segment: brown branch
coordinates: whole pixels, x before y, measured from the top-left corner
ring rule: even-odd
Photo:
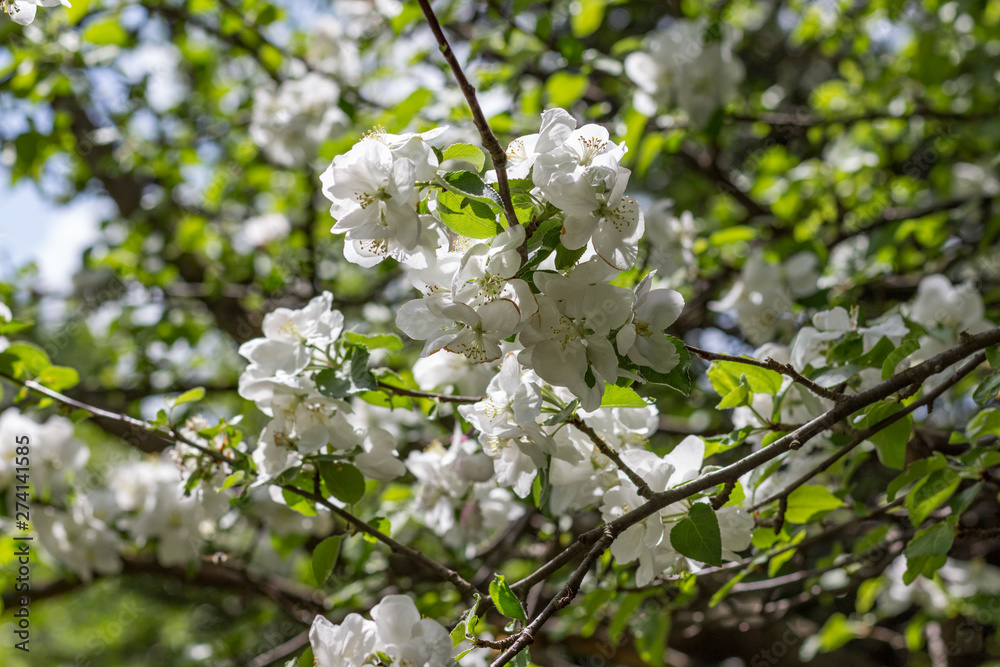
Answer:
[[[496,171],[499,194],[509,226],[513,227],[519,224],[513,205],[506,172],[507,156],[490,127],[476,96],[476,89],[467,79],[457,58],[452,50],[439,21],[430,5],[429,0],[418,0],[421,8],[447,62],[470,108],[474,123],[481,136],[484,146],[490,154]],[[522,264],[526,259],[525,254],[526,250],[522,250]]]
[[[338,507],[320,495],[289,485],[281,485],[280,488],[320,504],[359,530],[386,544],[393,552],[411,559],[450,582],[467,598],[471,600],[481,593],[458,573],[431,559],[420,552],[404,545],[396,541],[350,513]]]
[[[453,395],[409,389],[395,386],[382,381],[378,381],[379,388],[401,396],[430,399],[436,401],[449,403],[472,404],[485,400],[486,396],[467,396]]]
[[[223,455],[189,439],[175,430],[166,431],[148,422],[127,415],[106,410],[78,401],[44,386],[32,380],[20,380],[0,372],[0,377],[41,395],[73,408],[85,410],[98,417],[115,421],[133,427],[139,431],[187,445],[209,456],[219,463],[229,463],[229,459]]]
[[[264,667],[283,660],[304,646],[309,643],[309,631],[307,630],[267,652],[259,655],[247,663],[247,667]]]
[[[918,400],[869,427],[858,432],[851,442],[839,448],[814,468],[778,492],[748,508],[748,512],[754,512],[776,500],[785,499],[795,490],[830,467],[837,461],[873,435],[923,406],[932,404],[936,399],[983,363],[987,357],[984,352],[977,354],[959,369],[947,380]]]
[[[655,495],[646,482],[623,461],[618,453],[600,437],[597,432],[576,415],[566,420],[566,422],[588,436],[600,452],[612,461],[628,478],[637,488],[640,495],[648,499]]]
[[[766,447],[724,467],[703,475],[677,487],[655,494],[651,500],[621,517],[580,535],[576,541],[528,577],[512,585],[515,592],[535,584],[570,561],[579,553],[600,540],[610,531],[614,537],[665,507],[717,486],[738,478],[785,453],[798,448],[812,438],[861,409],[944,370],[955,363],[987,347],[1000,343],[1000,326],[976,335],[965,336],[960,343],[934,357],[876,385],[869,389],[847,397],[828,411]]]
[[[492,663],[490,667],[502,667],[507,664],[523,649],[532,643],[535,636],[547,620],[558,611],[570,604],[578,593],[583,580],[593,564],[597,561],[614,540],[616,536],[609,530],[605,530],[601,537],[595,543],[581,563],[574,572],[560,593],[551,600],[537,617],[518,633],[517,638],[511,646]]]
[[[805,387],[818,396],[836,402],[842,401],[844,396],[820,385],[802,375],[789,364],[781,363],[770,357],[762,361],[751,358],[711,352],[688,345],[684,345],[690,352],[705,360],[712,361],[727,361],[755,366],[780,373],[789,377],[795,382]]]

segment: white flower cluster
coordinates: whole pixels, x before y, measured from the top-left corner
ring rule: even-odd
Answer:
[[[708,124],[716,110],[722,107],[734,97],[746,73],[743,64],[732,52],[737,38],[728,26],[709,28],[707,19],[701,18],[695,21],[679,20],[667,29],[652,34],[646,41],[646,50],[630,54],[625,61],[625,72],[638,87],[635,97],[635,107],[646,116],[655,116],[660,108],[675,104],[684,110],[694,124],[703,127]]]
[[[215,521],[229,509],[226,495],[199,489],[185,496],[183,475],[169,451],[156,461],[135,462],[109,468],[104,474],[108,484],[94,485],[98,477],[84,468],[91,454],[89,448],[74,437],[72,421],[55,415],[41,424],[21,414],[17,408],[7,408],[0,417],[0,490],[6,490],[13,497],[17,485],[22,483],[16,469],[25,465],[16,451],[20,443],[30,443],[30,481],[34,488],[33,497],[41,502],[30,514],[39,541],[47,552],[74,571],[81,579],[89,581],[94,573],[105,575],[120,572],[122,565],[120,555],[125,547],[121,536],[126,533],[137,547],[155,544],[156,558],[164,566],[182,565],[197,557],[205,540],[214,531]]]
[[[651,289],[647,280],[633,291],[608,284],[620,271],[633,267],[644,228],[641,207],[624,193],[631,172],[620,164],[627,147],[610,142],[607,129],[593,124],[577,128],[575,120],[561,108],[544,112],[539,133],[516,139],[509,148],[511,179],[530,179],[537,210],[562,219],[559,242],[564,249],[584,251],[582,261],[559,272],[551,262],[521,276],[526,245],[524,226],[509,227],[490,240],[467,247],[453,240],[442,219],[436,192],[449,189],[439,171],[438,156],[428,143],[444,130],[398,136],[375,130],[345,154],[337,157],[322,176],[323,192],[332,202],[333,232],[345,234],[345,256],[351,261],[368,267],[391,255],[405,264],[410,283],[425,295],[398,308],[396,325],[412,339],[425,341],[423,356],[443,350],[463,355],[477,363],[494,362],[502,356],[502,342],[517,335],[521,363],[551,385],[569,388],[587,411],[598,408],[607,385],[622,376],[638,378],[637,373],[619,367],[619,354],[636,366],[667,374],[678,362],[676,350],[662,333],[678,316],[684,302],[676,291]],[[429,214],[417,213],[425,200]]]
[[[308,72],[301,77],[285,80],[280,85],[259,87],[255,90],[250,135],[270,159],[279,165],[291,167],[307,164],[316,154],[322,143],[348,126],[349,120],[345,112],[337,106],[340,98],[340,86],[331,78],[318,72]]]
[[[11,20],[21,25],[28,25],[32,23],[35,18],[37,11],[37,7],[71,6],[69,0],[0,0],[0,9],[10,16]]]
[[[444,667],[452,662],[453,647],[447,629],[435,620],[422,618],[413,601],[405,595],[389,595],[371,610],[371,621],[355,613],[349,614],[342,623],[335,625],[324,617],[317,616],[310,630],[309,636],[316,667],[361,667],[368,664],[386,664],[399,667]]]
[[[89,449],[74,437],[72,421],[63,417],[55,416],[40,424],[13,407],[0,414],[0,490],[8,490],[12,493],[16,485],[17,468],[24,465],[17,463],[19,446],[26,442],[31,443],[30,472],[35,497],[61,501],[65,496],[72,478],[81,472],[89,459]]]
[[[404,473],[406,468],[396,455],[396,439],[386,430],[373,426],[358,427],[350,418],[352,407],[346,401],[325,396],[317,389],[315,375],[321,369],[342,366],[343,358],[335,345],[343,330],[343,314],[333,309],[333,294],[325,292],[298,310],[280,308],[267,315],[263,322],[264,337],[251,340],[240,346],[240,352],[250,363],[241,376],[239,383],[239,396],[255,402],[259,409],[272,418],[260,435],[253,457],[260,473],[257,484],[270,481],[286,470],[301,464],[303,456],[328,448],[330,453],[349,458],[366,477],[383,480],[392,479]]]
[[[721,312],[732,311],[742,332],[751,343],[760,345],[773,339],[782,324],[790,324],[792,317],[792,309],[796,298],[814,293],[817,288],[816,256],[808,252],[797,253],[780,265],[768,264],[760,251],[754,251],[747,259],[742,268],[740,277],[721,300],[709,304],[711,309]]]
[[[687,569],[691,564],[672,547],[669,537],[671,527],[687,515],[687,503],[681,502],[666,507],[625,530],[611,545],[611,553],[620,564],[639,560],[635,583],[641,587],[651,582],[656,575],[668,568]],[[661,457],[640,448],[624,451],[622,457],[626,464],[649,484],[651,491],[660,492],[695,479],[701,473],[706,443],[696,436],[688,436],[667,455]],[[728,560],[739,560],[735,552],[745,550],[750,544],[755,519],[739,506],[724,506],[716,512],[721,534],[723,557]],[[604,494],[601,509],[603,520],[610,521],[619,518],[645,502],[637,488],[623,472],[619,471],[619,484]]]

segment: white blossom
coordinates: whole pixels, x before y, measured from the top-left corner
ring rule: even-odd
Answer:
[[[286,80],[276,87],[261,86],[255,89],[252,121],[250,127],[250,135],[270,159],[282,166],[292,167],[306,164],[314,158],[323,142],[335,135],[350,123],[345,112],[338,107],[340,88],[329,76],[316,72],[309,72],[300,78]]]
[[[37,7],[72,6],[68,0],[0,0],[0,8],[10,16],[11,20],[21,25],[28,25],[33,22],[36,15]]]

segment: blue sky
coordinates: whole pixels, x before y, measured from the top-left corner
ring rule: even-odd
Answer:
[[[40,270],[41,284],[46,290],[65,291],[70,287],[72,274],[81,266],[81,252],[97,238],[97,228],[101,207],[100,201],[91,197],[84,197],[67,206],[59,206],[47,201],[32,182],[23,180],[13,187],[9,182],[9,171],[0,167],[0,279],[9,279],[16,269],[32,261],[37,261]]]

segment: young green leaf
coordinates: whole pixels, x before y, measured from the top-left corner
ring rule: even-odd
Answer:
[[[476,171],[481,171],[485,165],[485,156],[482,150],[475,145],[463,143],[459,143],[448,147],[443,152],[443,158],[446,160],[461,160],[470,164],[475,167]]]
[[[322,479],[329,493],[346,504],[354,504],[361,500],[365,492],[365,483],[364,476],[354,465],[345,462],[319,461],[317,465]]]
[[[674,526],[670,533],[670,542],[674,549],[685,556],[704,563],[715,566],[722,566],[722,551],[721,534],[717,517],[713,509],[705,503],[696,503],[691,508],[688,515]]]
[[[605,387],[605,392],[601,404],[601,408],[644,408],[648,407],[648,403],[631,388],[607,384]]]
[[[918,556],[929,556],[946,555],[951,549],[954,541],[955,531],[951,524],[947,522],[941,522],[917,532],[905,548],[904,553],[908,559]]]
[[[204,387],[195,387],[183,393],[177,397],[173,403],[173,408],[183,404],[200,401],[204,398],[206,392]]]
[[[312,556],[311,565],[313,574],[318,584],[322,586],[330,575],[336,563],[339,553],[341,544],[343,537],[338,535],[326,538],[315,548]]]
[[[826,513],[844,505],[843,501],[823,486],[815,485],[804,485],[789,493],[785,519],[792,523],[806,523],[818,515]]]
[[[490,595],[498,611],[505,616],[516,620],[525,621],[527,620],[524,610],[520,602],[508,585],[504,576],[497,573],[489,586]]]

